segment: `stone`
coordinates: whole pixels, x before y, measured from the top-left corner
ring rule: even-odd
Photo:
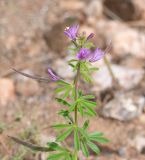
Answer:
[[[140,95],[136,95],[135,93],[131,92],[123,93],[117,92],[114,98],[107,103],[102,110],[102,113],[104,117],[106,117],[116,119],[122,121],[128,121],[140,116],[142,114],[145,103],[145,97]]]
[[[112,67],[112,69],[116,78],[121,86],[122,87],[127,90],[132,88],[140,82],[143,77],[144,73],[145,72],[141,69],[133,69],[131,68],[113,64]],[[94,72],[92,76],[93,78],[93,82],[94,84],[92,90],[95,91],[99,91],[104,90],[108,88],[112,87],[112,79],[110,75],[106,66],[102,66],[104,67],[100,67],[100,69],[96,72]]]
[[[0,81],[0,104],[3,106],[8,105],[6,104],[10,101],[14,101],[16,97],[15,96],[15,86],[13,80],[6,78],[1,78]]]
[[[112,42],[113,47],[112,48],[111,53],[117,56],[122,58],[123,57],[129,55],[142,59],[142,58],[145,59],[145,52],[144,54],[145,46],[145,34],[134,29],[120,22],[112,21],[106,21],[102,20],[97,22],[96,29],[97,31],[101,32],[102,36],[107,40],[111,40]]]

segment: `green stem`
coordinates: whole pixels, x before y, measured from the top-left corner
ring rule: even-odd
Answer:
[[[80,72],[80,62],[78,62],[78,66],[76,75],[74,80],[75,90],[75,95],[74,100],[76,101],[78,97],[78,83]],[[77,111],[78,109],[76,104],[74,111],[74,119],[75,121],[74,122],[76,126],[77,128],[78,126],[78,118]],[[74,154],[75,160],[78,160],[78,152],[75,148]]]

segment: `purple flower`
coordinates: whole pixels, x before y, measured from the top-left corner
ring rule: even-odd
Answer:
[[[96,48],[96,49],[92,54],[89,59],[89,62],[95,62],[103,58],[105,54],[106,53],[99,48]]]
[[[48,72],[49,76],[52,81],[56,81],[60,80],[60,77],[54,74],[50,68],[48,68]]]
[[[93,52],[90,52],[92,51],[86,48],[81,48],[78,54],[77,53],[77,58],[80,60],[88,60],[90,62],[95,62],[103,58],[105,54],[105,52],[104,52],[99,48],[95,48],[97,49]]]
[[[65,31],[64,29],[64,34],[70,38],[72,40],[76,40],[77,34],[79,27],[79,25],[73,25],[69,27],[66,27]]]
[[[90,57],[91,51],[89,49],[85,48],[81,48],[78,54],[77,53],[77,58],[80,60],[84,60],[88,59],[89,55]]]

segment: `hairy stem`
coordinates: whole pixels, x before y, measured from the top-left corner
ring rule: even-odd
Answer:
[[[78,83],[80,72],[80,61],[78,64],[77,72],[74,80],[75,90],[75,95],[74,100],[76,101],[78,97]],[[74,122],[76,126],[77,128],[78,126],[78,120],[77,109],[77,105],[75,106],[74,115]],[[74,152],[75,160],[78,160],[78,154],[76,148]]]

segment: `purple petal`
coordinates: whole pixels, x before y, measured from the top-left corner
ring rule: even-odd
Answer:
[[[89,62],[95,62],[103,58],[105,54],[105,52],[104,52],[99,48],[97,48],[92,54],[92,55],[89,60]]]
[[[78,28],[79,30],[79,25],[73,25],[69,27],[66,27],[65,31],[64,29],[64,34],[70,38],[71,40],[75,40],[77,36]]]
[[[80,60],[84,60],[88,59],[89,55],[90,57],[91,51],[89,49],[85,48],[81,48],[78,54],[77,53],[77,58]]]
[[[90,34],[89,35],[87,38],[87,41],[92,38],[94,37],[94,33],[92,33]]]
[[[60,77],[54,74],[50,68],[48,68],[48,72],[49,76],[52,81],[56,81],[60,80]]]

